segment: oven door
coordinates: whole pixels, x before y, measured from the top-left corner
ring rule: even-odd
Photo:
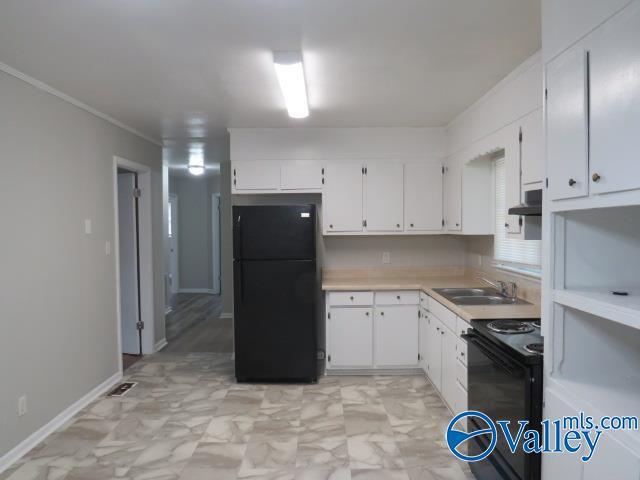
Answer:
[[[494,421],[501,420],[508,420],[512,438],[516,438],[519,426],[517,422],[521,420],[535,421],[531,416],[531,392],[532,374],[530,368],[520,363],[475,330],[471,330],[465,335],[468,345],[468,410],[476,410],[484,413]],[[496,424],[498,432],[496,446],[492,454],[483,461],[475,462],[470,465],[475,476],[479,479],[495,480],[499,478],[512,480],[529,480],[535,478],[536,474],[532,469],[531,455],[524,454],[521,442],[515,454],[511,452],[500,427]],[[469,445],[469,454],[474,455],[486,451],[484,436],[477,436]],[[477,425],[471,417],[468,426],[469,431],[479,430],[487,426]],[[532,424],[529,428],[536,428]]]

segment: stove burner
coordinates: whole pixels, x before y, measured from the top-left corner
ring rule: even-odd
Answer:
[[[530,322],[529,323],[536,328],[540,329],[541,327],[541,323],[540,319],[538,319]]]
[[[544,349],[544,345],[541,343],[533,343],[531,344],[527,344],[524,348],[527,352],[531,353],[542,354]]]
[[[529,333],[535,330],[533,327],[523,322],[514,320],[495,320],[497,321],[492,321],[487,324],[488,329],[494,332],[505,334],[516,334]]]

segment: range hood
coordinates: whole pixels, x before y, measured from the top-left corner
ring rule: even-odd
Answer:
[[[508,208],[508,214],[512,215],[533,216],[542,216],[542,189],[538,189],[536,190],[532,190],[525,192],[525,202],[514,207]]]

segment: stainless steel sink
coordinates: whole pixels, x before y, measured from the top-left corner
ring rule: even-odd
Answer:
[[[441,288],[433,290],[457,305],[522,305],[530,303],[518,298],[514,299],[502,295],[496,290],[492,288]]]

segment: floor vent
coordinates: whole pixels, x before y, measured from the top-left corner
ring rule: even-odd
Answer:
[[[123,383],[122,383],[111,391],[108,395],[108,396],[117,397],[121,397],[123,396],[138,383],[134,382],[125,382]]]

